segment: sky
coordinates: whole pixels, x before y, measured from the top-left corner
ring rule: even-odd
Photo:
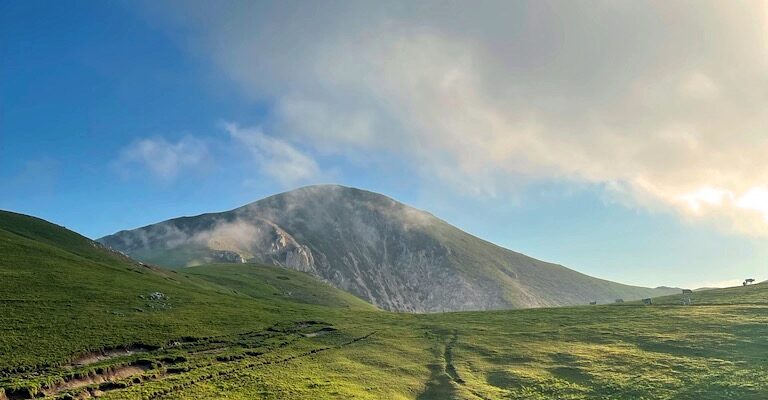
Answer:
[[[93,238],[179,216],[231,209],[276,193],[311,184],[336,183],[375,191],[428,211],[470,233],[516,251],[603,278],[638,285],[696,287],[734,285],[749,277],[768,279],[768,3],[761,1],[489,1],[472,3],[453,1],[338,1],[316,2],[274,1],[56,2],[0,1],[0,208],[45,218]]]

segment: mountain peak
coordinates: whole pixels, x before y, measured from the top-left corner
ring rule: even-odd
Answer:
[[[326,202],[336,200],[343,198],[349,199],[372,200],[377,199],[394,203],[403,204],[385,195],[362,189],[335,184],[318,184],[300,187],[292,190],[273,195],[261,200],[259,200],[251,204],[267,201],[273,198],[288,198],[292,200],[318,200]]]

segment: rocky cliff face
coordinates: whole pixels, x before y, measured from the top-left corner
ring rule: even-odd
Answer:
[[[671,290],[639,288],[596,279],[559,266],[539,261],[494,245],[470,235],[425,212],[411,208],[384,196],[366,191],[338,186],[325,185],[308,187],[270,197],[228,212],[174,219],[131,231],[125,231],[100,239],[102,243],[146,262],[175,267],[214,262],[248,262],[273,264],[307,272],[387,310],[422,312],[489,309],[584,304],[592,300],[611,303],[616,297],[629,299],[665,294]]]

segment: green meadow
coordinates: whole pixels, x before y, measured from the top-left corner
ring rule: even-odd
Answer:
[[[170,271],[138,263],[59,226],[19,214],[0,211],[0,399],[12,400],[39,397],[67,399],[98,397],[109,399],[678,399],[768,399],[768,284],[694,292],[691,305],[681,305],[679,295],[654,299],[654,305],[632,304],[433,314],[400,314],[381,311],[353,296],[300,273],[280,268],[251,265],[210,265]]]

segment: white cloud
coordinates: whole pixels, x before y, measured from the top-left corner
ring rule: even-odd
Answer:
[[[764,220],[768,223],[768,187],[754,187],[739,197],[735,202],[736,207],[746,210],[753,211],[761,214]]]
[[[733,200],[733,194],[725,190],[708,187],[703,187],[693,192],[680,196],[679,198],[681,202],[685,203],[692,212],[697,213],[701,212],[704,207],[721,207],[726,200]]]
[[[711,78],[704,74],[700,73],[694,73],[686,79],[682,84],[680,89],[684,96],[688,96],[694,99],[711,100],[718,96],[719,90]]]
[[[644,207],[672,210],[687,218],[715,220],[725,228],[752,235],[768,235],[764,189],[768,183],[768,45],[765,2],[692,1],[688,2],[485,2],[478,4],[431,2],[351,2],[311,4],[241,2],[224,12],[216,4],[182,2],[161,12],[187,29],[203,51],[251,96],[276,102],[276,127],[293,141],[338,154],[387,153],[410,161],[425,179],[440,179],[462,191],[485,197],[504,191],[509,179],[563,179],[614,188],[622,200]],[[286,183],[317,173],[317,163],[285,142],[249,130],[243,139],[262,162],[262,167]]]
[[[202,168],[210,162],[210,154],[205,141],[192,137],[185,137],[176,142],[171,142],[161,137],[154,137],[141,139],[132,143],[121,150],[117,165],[123,172],[129,173],[137,167],[144,169],[160,180],[167,181],[173,180],[182,172],[186,170],[193,170]]]
[[[232,123],[227,123],[224,128],[234,140],[245,148],[258,164],[265,175],[285,186],[291,186],[317,178],[321,176],[321,170],[314,159],[287,142],[264,134],[260,129],[250,128],[242,128]]]
[[[327,177],[313,158],[287,141],[266,134],[256,128],[243,128],[233,123],[227,123],[223,125],[229,139],[213,136],[204,138],[188,136],[174,142],[162,137],[145,138],[135,141],[122,149],[114,165],[120,173],[126,176],[136,175],[137,171],[143,171],[164,182],[170,182],[187,172],[204,172],[218,160],[227,159],[227,168],[235,168],[243,171],[244,183],[252,182],[258,178],[265,177],[287,187]],[[246,160],[231,157],[238,152],[244,152],[247,156]],[[254,163],[259,167],[259,173],[255,174],[253,170]]]

